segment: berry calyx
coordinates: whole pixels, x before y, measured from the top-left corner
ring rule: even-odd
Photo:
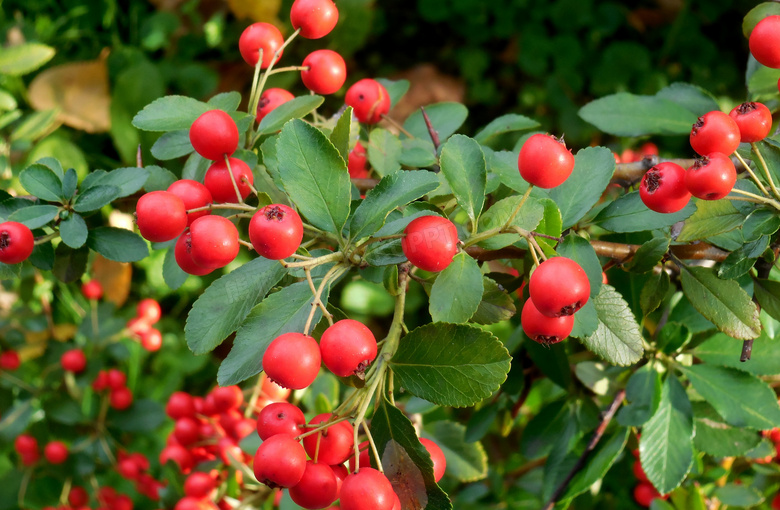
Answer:
[[[402,240],[402,250],[409,261],[418,268],[431,272],[438,272],[448,267],[458,250],[458,234],[455,225],[448,219],[437,215],[421,216],[412,220],[404,230],[405,236]]]
[[[31,255],[34,248],[34,237],[30,229],[26,226],[20,223],[12,221],[7,221],[0,224],[0,262],[7,264],[17,264],[27,259]]]
[[[689,139],[691,146],[697,153],[703,156],[715,152],[719,152],[728,155],[732,154],[736,150],[739,145],[741,137],[739,127],[732,117],[718,110],[709,112],[698,118],[696,124],[694,122]]]
[[[443,476],[446,469],[446,459],[442,450],[435,442],[426,438],[420,438],[420,441],[428,452],[433,463],[434,478],[437,483]]]
[[[384,474],[372,468],[361,468],[358,472],[350,475],[343,482],[340,495],[340,505],[342,510],[392,510],[395,500],[395,495],[392,485]]]
[[[63,370],[74,373],[81,373],[86,367],[87,361],[84,352],[80,349],[71,349],[62,354],[60,361]]]
[[[268,67],[274,58],[275,52],[281,49],[284,43],[284,39],[281,33],[274,25],[262,22],[258,22],[247,27],[242,33],[239,39],[239,50],[243,59],[251,66],[255,67],[260,59],[260,50],[263,49],[261,68],[264,69]],[[280,59],[284,51],[279,51],[279,54],[274,63]]]
[[[204,179],[204,184],[210,193],[214,202],[227,203],[235,203],[239,201],[230,176],[231,172],[234,178],[242,200],[246,198],[252,191],[250,186],[254,181],[254,177],[251,170],[248,165],[238,158],[228,158],[230,169],[230,173],[228,170],[228,164],[224,159],[214,162],[207,170]]]
[[[752,54],[759,63],[771,68],[780,68],[780,15],[773,15],[765,18],[758,22],[751,32],[749,39],[749,47]]]
[[[82,284],[81,291],[85,298],[92,300],[98,300],[102,298],[103,294],[103,288],[100,282],[96,280],[92,279]]]
[[[574,322],[574,315],[555,317],[549,317],[539,312],[535,307],[532,298],[525,301],[521,315],[521,322],[523,330],[528,337],[537,342],[544,345],[550,345],[560,342],[569,336],[573,328]]]
[[[331,467],[321,462],[316,463],[310,460],[306,462],[306,467],[300,482],[289,489],[289,493],[293,501],[301,507],[312,510],[319,509],[324,509],[334,502],[338,496],[338,481]]]
[[[254,248],[260,256],[273,260],[280,260],[288,257],[297,251],[303,237],[303,226],[301,218],[295,210],[283,204],[272,204],[262,208],[255,213],[250,221],[249,228],[249,238]]]
[[[303,438],[304,448],[312,459],[317,455],[317,461],[330,465],[342,464],[353,454],[354,438],[354,428],[346,420],[331,425],[317,433],[309,435]],[[328,413],[324,413],[317,416],[309,422],[308,429],[313,429],[331,419],[332,415]],[[319,451],[317,451],[317,444],[319,440]]]
[[[187,229],[179,238],[176,243],[174,250],[174,255],[178,266],[186,273],[199,276],[205,275],[213,271],[213,268],[207,268],[197,265],[192,258],[192,243],[191,232]]]
[[[180,179],[171,184],[168,188],[167,191],[179,197],[185,205],[185,210],[189,210],[203,207],[209,205],[214,201],[208,188],[199,182],[194,180],[186,179]],[[187,212],[187,227],[197,218],[211,214],[211,210],[201,210],[203,211]]]
[[[685,172],[685,183],[688,190],[695,197],[706,200],[717,200],[726,196],[733,188],[737,178],[736,168],[729,157],[720,153],[712,153],[695,160],[694,164]]]
[[[254,459],[254,473],[257,480],[271,487],[291,487],[299,483],[304,474],[306,467],[306,452],[299,442],[286,435],[275,435],[264,441],[257,450]]]
[[[257,420],[257,430],[259,437],[263,440],[275,435],[284,434],[294,438],[302,433],[306,422],[303,412],[295,405],[285,402],[270,403],[260,411]]]
[[[191,247],[190,252],[192,260],[195,264],[204,268],[214,269],[224,267],[235,259],[239,251],[238,232],[234,224],[226,218],[219,216],[212,215],[200,218],[194,221],[190,228]]]
[[[556,187],[563,183],[570,175],[573,170],[575,162],[574,157],[563,141],[551,135],[538,133],[528,138],[521,148],[518,158],[518,167],[522,178],[532,185],[547,189]]]
[[[337,8],[332,0],[295,0],[292,5],[290,15],[291,23],[294,29],[300,29],[300,35],[305,38],[310,39],[319,39],[331,32],[338,22],[339,13]]]
[[[346,80],[346,64],[341,55],[332,50],[322,49],[310,53],[303,61],[302,66],[308,68],[301,71],[301,77],[304,84],[308,89],[317,94],[331,94],[337,91],[342,87]]]
[[[263,369],[269,378],[281,386],[292,389],[302,389],[310,385],[315,379],[319,371],[321,363],[321,355],[319,346],[314,338],[297,332],[290,332],[279,336],[271,342],[263,356]]]
[[[357,320],[343,319],[328,327],[321,337],[320,348],[324,365],[332,372],[339,377],[347,377],[355,375],[362,379],[370,363],[377,357],[377,342],[371,330]]]
[[[685,183],[685,169],[673,162],[662,162],[650,169],[642,178],[639,191],[642,202],[651,210],[661,213],[674,213],[684,208],[689,202],[691,195]]]
[[[265,90],[260,97],[257,107],[256,114],[256,120],[258,123],[262,121],[262,119],[272,111],[281,105],[295,98],[294,95],[285,89],[279,88],[270,88]]]
[[[146,239],[153,242],[163,242],[173,240],[182,233],[187,225],[187,216],[185,206],[182,200],[174,194],[166,191],[154,191],[145,194],[139,199],[136,208],[136,222],[142,236]]]
[[[389,112],[391,104],[390,96],[384,86],[376,80],[367,78],[360,80],[351,86],[348,90],[345,97],[345,103],[353,108],[354,113],[360,123],[375,124],[381,120],[383,115],[385,115]]]
[[[539,312],[549,317],[556,317],[572,315],[588,302],[590,291],[590,284],[586,273],[578,263],[566,257],[552,257],[540,264],[532,273],[529,282],[529,293],[534,305]],[[560,284],[565,281],[565,285]]]
[[[55,465],[64,463],[68,457],[68,449],[66,445],[60,441],[51,441],[44,447],[44,456],[48,462]]]
[[[213,160],[221,160],[226,156],[232,155],[237,150],[239,136],[238,129],[235,123],[228,113],[221,110],[210,110],[199,116],[190,127],[189,136],[191,143],[196,152],[206,159]]]
[[[745,102],[731,110],[729,115],[736,123],[739,129],[741,142],[746,143],[758,142],[768,136],[772,126],[772,116],[770,111],[764,104],[757,102]]]

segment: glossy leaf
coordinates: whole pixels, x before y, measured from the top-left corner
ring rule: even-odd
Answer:
[[[86,242],[88,235],[88,231],[87,226],[82,216],[76,213],[71,213],[68,218],[60,223],[59,228],[62,241],[68,246],[75,249],[80,248]]]
[[[302,118],[310,113],[322,104],[324,100],[323,96],[315,95],[306,95],[297,97],[279,106],[267,114],[260,123],[257,129],[257,134],[269,134],[279,131],[289,120]]]
[[[21,223],[32,229],[40,228],[47,224],[57,217],[59,210],[58,206],[50,205],[34,205],[32,206],[23,208],[18,210],[9,216],[9,220]]]
[[[703,115],[711,111],[720,109],[715,97],[703,88],[688,83],[676,82],[665,87],[656,93],[656,97],[669,100],[688,110],[698,117]]]
[[[598,202],[605,190],[615,169],[615,160],[611,151],[604,147],[588,147],[577,152],[575,156],[575,166],[569,178],[561,185],[549,190],[550,198],[558,204],[561,213],[564,228],[571,227],[578,221]]]
[[[19,180],[23,187],[31,194],[45,201],[58,202],[62,199],[62,184],[58,176],[49,168],[41,164],[33,164],[23,170],[19,175]]]
[[[128,230],[112,227],[98,227],[90,230],[87,238],[86,245],[91,249],[99,253],[109,260],[120,262],[136,262],[148,256],[149,252],[146,242],[137,234]]]
[[[696,115],[689,110],[664,97],[635,95],[625,92],[621,92],[592,101],[579,109],[579,116],[602,131],[611,135],[632,137],[652,134],[663,135],[676,135],[689,134],[693,123],[696,122]]]
[[[741,229],[743,234],[744,240],[748,242],[753,241],[765,235],[773,235],[780,227],[780,218],[774,210],[766,209],[758,209],[749,214]]]
[[[181,287],[189,276],[186,272],[182,270],[176,261],[174,247],[171,247],[166,251],[163,263],[162,275],[165,282],[171,290],[175,290]]]
[[[727,256],[718,269],[718,277],[722,279],[736,279],[748,272],[753,266],[757,260],[765,251],[769,246],[769,236],[763,236],[758,239],[747,243]]]
[[[664,271],[660,271],[651,275],[642,288],[640,295],[640,307],[644,316],[646,316],[659,307],[662,301],[666,295],[670,286],[670,276]]]
[[[368,159],[372,167],[379,176],[386,176],[394,173],[400,170],[401,166],[400,161],[402,150],[402,143],[393,133],[381,128],[374,128],[369,135],[369,142],[367,148]]]
[[[730,507],[751,508],[760,504],[764,501],[764,497],[757,488],[734,483],[730,483],[716,488],[713,494],[722,504]]]
[[[483,275],[483,293],[476,311],[471,317],[471,321],[480,324],[494,324],[511,318],[516,312],[516,308],[513,298],[493,280]]]
[[[483,291],[482,274],[477,261],[462,251],[454,257],[452,263],[439,273],[431,289],[429,311],[434,322],[447,322],[458,323],[468,321],[475,313],[480,303]]]
[[[444,452],[447,463],[446,473],[462,482],[470,482],[485,478],[488,471],[487,456],[480,442],[466,442],[465,437],[466,426],[450,421],[438,421],[429,425],[423,435],[436,442]]]
[[[508,221],[511,215],[523,198],[519,196],[511,196],[497,202],[481,215],[479,222],[479,231],[482,232],[501,227]],[[530,231],[534,230],[539,224],[544,214],[544,207],[539,200],[529,197],[523,205],[512,221],[512,225]],[[500,234],[477,244],[486,249],[499,249],[521,240],[520,234]]]
[[[468,215],[473,223],[480,215],[485,199],[485,191],[487,174],[485,158],[479,145],[475,140],[463,135],[454,135],[442,146],[440,160],[442,173],[461,207]]]
[[[627,441],[629,434],[629,428],[622,427],[606,437],[602,438],[598,445],[588,457],[585,465],[574,477],[568,485],[565,492],[561,497],[561,500],[571,499],[586,491],[594,484],[601,480],[613,465],[623,450]]]
[[[506,133],[531,130],[539,127],[539,122],[524,116],[516,114],[505,114],[493,120],[476,134],[474,138],[479,144],[488,144],[495,137]]]
[[[662,383],[660,374],[648,363],[637,370],[631,375],[626,386],[626,398],[629,403],[621,408],[617,415],[618,423],[624,426],[632,426],[636,427],[644,425],[655,413],[659,406],[662,390]]]
[[[696,206],[691,202],[680,211],[669,214],[663,214],[652,211],[643,204],[638,191],[622,196],[610,204],[597,215],[594,222],[603,228],[613,232],[635,232],[662,228],[670,226],[691,216],[696,210]]]
[[[644,273],[650,271],[661,262],[669,248],[670,243],[670,239],[663,237],[655,237],[641,245],[632,258],[625,266],[627,270],[638,273]]]
[[[608,285],[603,285],[599,295],[592,299],[598,315],[599,323],[597,328],[593,335],[582,339],[583,345],[606,361],[619,366],[627,366],[636,362],[640,359],[644,351],[642,344],[642,336],[638,325],[628,305],[621,295],[612,287]]]
[[[699,200],[697,204],[697,210],[691,217],[687,219],[680,233],[677,237],[677,241],[686,242],[703,239],[711,236],[728,232],[740,226],[745,221],[745,217],[728,201],[724,200],[710,201]]]
[[[157,139],[151,149],[152,155],[159,160],[169,160],[178,158],[192,153],[194,150],[189,137],[189,129],[180,129],[178,130],[166,132]]]
[[[125,197],[134,194],[144,186],[148,179],[150,172],[146,168],[132,167],[125,167],[106,172],[93,182],[93,185],[108,186],[117,186],[120,190],[119,197]]]
[[[762,309],[773,318],[780,321],[780,282],[764,279],[754,279],[754,290],[755,296]]]
[[[132,125],[139,129],[147,131],[164,131],[189,130],[192,124],[199,116],[213,108],[207,104],[185,96],[172,95],[157,99],[143,108],[132,120]]]
[[[753,430],[731,426],[722,418],[712,406],[705,402],[693,402],[693,408],[695,429],[694,444],[696,448],[716,457],[742,456],[759,444],[760,436]]]
[[[348,105],[337,121],[330,135],[329,139],[337,149],[343,160],[347,163],[350,150],[350,143],[353,123],[352,122],[353,108]]]
[[[82,213],[90,212],[99,209],[121,196],[121,188],[111,185],[97,185],[88,188],[77,196],[72,208],[77,212]]]

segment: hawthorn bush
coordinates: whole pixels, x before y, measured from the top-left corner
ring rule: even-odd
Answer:
[[[653,95],[611,94],[584,105],[578,116],[608,135],[643,139],[649,136],[689,137],[690,151],[661,159],[652,141],[638,149],[641,159],[600,146],[571,149],[559,135],[541,132],[537,120],[513,113],[500,116],[471,135],[458,133],[469,113],[464,104],[429,104],[400,123],[389,114],[410,86],[406,80],[350,79],[345,60],[322,41],[338,23],[339,9],[329,0],[295,0],[288,35],[269,23],[253,23],[236,40],[242,57],[255,73],[248,97],[229,91],[202,101],[180,94],[154,99],[130,121],[154,143],[138,152],[136,166],[80,173],[51,156],[23,168],[0,196],[0,327],[0,435],[6,455],[0,461],[0,508],[278,508],[410,509],[651,507],[656,510],[735,507],[779,508],[780,406],[775,392],[780,356],[774,340],[780,327],[780,276],[775,266],[780,215],[780,141],[772,132],[772,112],[778,108],[780,6],[762,3],[746,13],[742,28],[749,45],[746,102],[733,104],[689,83],[673,83]],[[51,58],[51,49],[31,43],[2,50],[0,72],[16,80]],[[51,121],[41,114],[23,114],[12,94],[0,90],[7,111],[0,123],[17,142]],[[269,76],[297,72],[310,93],[298,96],[266,86]],[[301,37],[321,44],[296,65],[283,55]],[[128,296],[133,263],[148,270],[138,293]],[[161,302],[147,296],[154,280],[172,290]],[[197,277],[206,287],[189,306]],[[208,368],[211,352],[221,361],[216,374]],[[323,97],[346,89],[343,100]],[[158,164],[144,164],[147,148]]]

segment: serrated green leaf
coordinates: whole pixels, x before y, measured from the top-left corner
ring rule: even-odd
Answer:
[[[689,110],[663,97],[637,95],[621,92],[592,101],[584,106],[579,111],[579,116],[602,131],[613,135],[633,137],[653,134],[662,135],[674,135],[689,134],[692,126],[697,117]]]
[[[780,320],[780,282],[764,279],[754,279],[754,289],[755,297],[763,310],[776,320]]]
[[[257,258],[214,281],[196,301],[189,312],[184,332],[189,348],[196,354],[203,354],[211,351],[240,326],[251,310],[286,273],[285,269],[276,261],[261,258]]]
[[[662,228],[670,226],[691,216],[696,210],[696,206],[691,202],[678,212],[669,214],[658,213],[649,209],[643,204],[638,191],[629,193],[617,199],[599,213],[593,221],[596,224],[607,230],[620,233],[627,232],[635,232]]]
[[[133,167],[125,167],[115,169],[111,171],[100,174],[100,176],[90,183],[89,187],[82,186],[82,194],[96,186],[114,186],[119,188],[119,194],[117,198],[126,197],[135,193],[143,187],[149,178],[150,172],[147,168]]]
[[[257,129],[257,134],[270,134],[279,131],[289,120],[302,118],[310,113],[322,104],[324,100],[323,96],[315,95],[306,95],[297,97],[279,106],[267,114],[260,123]]]
[[[626,426],[642,426],[654,415],[658,408],[661,399],[662,385],[660,374],[648,364],[635,371],[630,377],[626,386],[626,398],[629,402],[620,409],[616,417],[619,424]]]
[[[745,221],[742,227],[742,233],[745,241],[753,241],[764,235],[773,235],[780,227],[780,216],[776,211],[767,209],[757,209],[750,214]]]
[[[493,280],[483,275],[483,293],[476,311],[472,316],[470,320],[475,323],[484,325],[497,323],[511,318],[516,312],[516,308],[513,298]]]
[[[742,339],[751,339],[757,337],[761,331],[758,310],[755,304],[737,282],[733,280],[722,280],[715,275],[713,269],[701,267],[691,267],[683,265],[680,268],[682,280],[682,289],[695,309],[722,331],[735,338]]]
[[[477,327],[461,324],[432,323],[417,328],[402,338],[398,349],[390,362],[390,366],[395,373],[397,384],[416,396],[440,405],[459,407],[470,406],[491,395],[505,379],[510,367],[511,358],[502,343],[490,333]]]
[[[476,141],[463,135],[454,135],[442,146],[440,160],[441,170],[459,204],[468,215],[472,222],[476,221],[481,212],[485,198],[485,190],[487,179],[487,174],[485,158],[479,145]]]
[[[98,209],[110,203],[121,196],[121,188],[111,185],[97,185],[88,188],[77,196],[73,206],[74,210],[80,213],[90,212]]]
[[[669,100],[688,110],[698,117],[714,110],[719,110],[720,108],[714,96],[704,89],[693,84],[677,82],[665,87],[656,93],[656,97]]]
[[[48,62],[56,53],[54,48],[40,43],[25,43],[21,44],[0,48],[0,74],[12,76],[21,76],[39,68]]]
[[[478,132],[474,138],[477,142],[484,145],[489,143],[492,138],[506,133],[530,130],[538,128],[540,125],[537,121],[521,115],[515,114],[507,114],[496,118]]]
[[[193,122],[202,114],[214,108],[207,104],[185,96],[172,95],[157,99],[143,108],[132,120],[132,125],[139,129],[149,131],[164,131],[189,130]]]
[[[655,237],[640,246],[630,261],[624,266],[627,270],[638,273],[645,273],[652,270],[655,266],[659,264],[668,251],[670,243],[670,239],[663,237]]]
[[[241,102],[241,93],[234,91],[229,92],[224,92],[215,95],[208,100],[207,104],[214,108],[222,110],[229,113],[237,110]]]
[[[566,488],[566,490],[560,499],[561,501],[573,498],[586,491],[594,484],[601,480],[613,465],[623,450],[627,441],[629,433],[629,429],[625,427],[621,427],[607,437],[602,439],[594,450],[588,457],[585,466],[580,470],[577,473]]]
[[[750,508],[757,506],[763,502],[764,498],[757,488],[734,483],[730,483],[716,488],[713,495],[724,505],[731,507]]]
[[[518,161],[519,153],[507,151],[494,151],[486,147],[483,147],[489,174],[493,174],[499,177],[500,182],[509,188],[523,195],[530,185],[520,176],[518,165]],[[535,192],[539,193],[538,188]]]
[[[686,220],[682,229],[676,240],[680,242],[689,242],[728,232],[740,226],[745,221],[745,217],[728,201],[724,200],[709,201],[701,200],[697,202],[697,211]]]
[[[161,135],[155,142],[151,149],[152,156],[159,160],[169,160],[178,158],[189,154],[194,151],[189,135],[189,129],[178,129],[180,130],[168,131]]]
[[[694,439],[694,445],[698,449],[716,457],[742,456],[759,444],[761,436],[753,430],[731,426],[722,418],[712,406],[705,402],[693,402],[694,421],[696,432]]]
[[[344,161],[348,161],[350,143],[352,127],[352,120],[353,110],[351,106],[347,106],[346,108],[339,118],[330,136],[330,140],[336,148]]]
[[[447,461],[447,474],[462,482],[470,482],[486,478],[488,470],[487,456],[480,442],[465,442],[465,427],[461,424],[449,421],[436,421],[426,427],[423,436],[435,441],[441,447]]]
[[[729,280],[738,278],[749,271],[753,266],[757,260],[765,251],[769,245],[769,236],[763,236],[758,239],[747,243],[727,256],[718,269],[718,278]]]
[[[587,240],[575,234],[570,234],[565,237],[563,242],[559,244],[556,250],[559,255],[575,261],[586,272],[590,286],[590,297],[594,297],[599,294],[602,284],[602,269],[595,250]]]
[[[644,316],[646,316],[659,307],[667,293],[670,286],[670,278],[668,274],[662,270],[651,275],[642,288],[640,295],[640,307]]]
[[[676,352],[688,343],[692,337],[692,333],[687,325],[673,321],[667,321],[660,330],[656,330],[656,343],[659,349],[663,352],[669,354]]]
[[[484,232],[501,227],[506,223],[523,198],[519,196],[510,196],[495,203],[479,217],[479,232]],[[512,225],[528,231],[534,231],[544,215],[544,207],[540,201],[529,196],[512,221]],[[494,250],[499,249],[521,240],[520,234],[500,234],[477,244],[485,249]]]
[[[438,135],[440,144],[443,144],[465,121],[468,115],[468,111],[466,107],[460,103],[450,102],[442,102],[425,106],[425,111]],[[408,117],[404,124],[404,128],[408,132],[415,138],[430,140],[430,135],[422,114],[420,110],[417,110]],[[407,137],[404,133],[402,137]]]
[[[74,168],[69,168],[64,174],[62,182],[62,196],[67,199],[71,198],[74,194],[77,188],[78,182],[78,177],[77,173]]]
[[[174,247],[170,247],[166,252],[164,258],[162,272],[163,278],[165,282],[171,290],[175,290],[182,286],[190,274],[182,270],[176,261]]]
[[[0,263],[0,280],[10,280],[20,278],[21,274],[22,263],[9,265],[11,264]]]
[[[482,275],[477,261],[462,251],[456,255],[449,266],[440,272],[431,289],[429,311],[434,322],[449,322],[456,323],[468,321],[475,313],[479,305],[483,291]]]
[[[140,236],[128,230],[112,227],[98,227],[90,230],[87,238],[86,245],[91,249],[99,253],[109,260],[120,262],[135,262],[141,260],[149,255],[147,244]]]
[[[575,156],[575,165],[571,175],[561,185],[549,190],[550,197],[560,208],[564,228],[571,227],[578,221],[598,202],[605,190],[615,169],[615,160],[611,151],[604,147],[588,147],[577,152]]]
[[[702,361],[714,365],[727,366],[761,376],[780,375],[780,343],[764,334],[754,340],[751,359],[746,362],[740,362],[740,355],[742,347],[742,342],[722,333],[717,333],[695,347],[692,353]]]
[[[50,205],[34,205],[32,206],[23,208],[16,211],[8,217],[9,220],[21,223],[32,229],[40,228],[52,221],[57,217],[59,210],[58,206]]]
[[[596,331],[590,336],[582,339],[583,345],[606,361],[619,366],[627,366],[638,361],[643,354],[642,337],[640,329],[628,305],[621,295],[612,287],[608,285],[603,285],[599,295],[593,298],[599,321]]]
[[[49,168],[41,164],[33,164],[23,170],[19,176],[19,180],[23,187],[31,194],[36,196],[42,200],[53,202],[58,202],[61,200],[62,184],[58,176]]]
[[[589,337],[595,333],[599,325],[598,315],[593,300],[589,300],[577,312],[574,317],[574,325],[570,337],[581,339]]]
[[[400,158],[403,150],[401,141],[393,133],[381,128],[376,128],[371,130],[369,137],[369,142],[367,147],[368,159],[372,167],[379,176],[385,176],[399,171],[401,167]]]

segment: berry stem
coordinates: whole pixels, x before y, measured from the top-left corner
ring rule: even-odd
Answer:
[[[256,196],[258,196],[258,192],[256,188],[250,183],[246,177],[242,177],[241,180],[242,184],[243,184],[250,188],[251,192]]]
[[[365,432],[373,454],[377,463],[378,471],[384,473],[382,464],[380,456],[374,440],[371,433],[369,428],[366,425],[365,421],[363,421],[362,424]],[[392,371],[389,371],[389,374],[392,374]]]
[[[243,199],[239,190],[235,176],[233,174],[229,159],[229,158],[226,154],[224,157],[230,179],[237,198],[237,203],[243,204]]]
[[[256,208],[242,203],[232,203],[216,204],[212,203],[204,206],[191,209],[187,210],[187,213],[190,213],[204,211],[209,211],[215,209],[228,209],[237,210],[252,211],[252,212],[256,211]]]
[[[39,238],[34,241],[34,245],[38,245],[43,244],[59,237],[59,231],[49,234],[46,235]]]
[[[775,198],[780,199],[780,192],[777,188],[771,175],[770,171],[766,162],[756,143],[752,142],[750,145],[757,157],[761,167],[766,177],[773,194]]]
[[[343,253],[339,251],[340,252],[334,252],[323,256],[300,262],[295,262],[291,263],[280,261],[285,268],[308,268],[314,267],[331,262],[339,262],[343,261],[344,257]]]
[[[752,201],[756,203],[763,203],[771,206],[779,210],[780,210],[780,203],[773,199],[764,197],[743,190],[735,189],[737,188],[731,190],[732,193],[736,193],[751,198],[745,201]],[[730,196],[725,198],[730,199]]]
[[[23,477],[21,481],[17,499],[18,507],[21,508],[25,508],[24,500],[29,483],[32,477],[34,466],[31,466],[25,469]]]
[[[310,66],[289,66],[287,67],[279,68],[272,71],[266,73],[268,76],[281,73],[295,71],[301,71],[308,70]]]
[[[383,380],[387,365],[384,363],[385,355],[378,357],[375,367],[377,367],[370,386],[366,389],[364,398],[361,403],[356,417],[354,423],[354,442],[356,466],[356,472],[358,472],[360,467],[358,463],[359,455],[359,449],[358,436],[359,424],[364,422],[365,415],[379,385]],[[364,427],[368,435],[371,436],[366,427]],[[380,472],[381,470],[381,462],[380,465]]]
[[[411,139],[416,138],[398,122],[388,115],[384,114],[381,114],[381,117],[398,130]]]
[[[742,157],[736,150],[734,154],[739,161],[745,169],[745,170],[750,176],[765,196],[770,196],[767,190],[759,179]]]
[[[522,207],[525,203],[533,190],[533,186],[529,185],[521,200],[502,228],[502,230],[508,228],[519,212]]]
[[[349,269],[349,265],[339,264],[335,264],[323,277],[319,286],[314,294],[314,298],[311,304],[311,309],[304,328],[303,334],[308,336],[317,308],[321,308],[326,316],[330,315],[325,308],[325,306],[321,299],[322,294],[326,285],[332,280],[336,279]],[[311,278],[309,274],[308,276],[309,280]],[[313,282],[310,283],[313,288]]]
[[[254,250],[254,246],[249,242],[246,241],[239,238],[238,242],[250,250]]]
[[[295,437],[295,441],[299,441],[308,436],[312,435],[330,427],[331,426],[350,419],[346,416],[333,420],[329,420],[325,422],[321,423],[316,427],[303,433],[302,433]],[[335,417],[336,413],[333,414]]]
[[[31,386],[24,381],[12,375],[6,371],[0,370],[0,377],[7,380],[32,394],[36,394],[36,389]],[[17,408],[18,412],[16,411],[12,412],[6,419],[9,425],[16,419],[16,415],[20,415],[23,411],[27,410],[25,406]]]
[[[326,306],[322,303],[321,299],[317,299],[316,302],[317,306],[322,310],[323,314],[327,319],[330,325],[333,325],[333,317],[331,313],[327,310]],[[304,268],[305,275],[314,296],[316,296],[318,291],[315,287],[311,274],[310,268]]]
[[[254,112],[251,107],[255,102],[255,97],[257,93],[257,89],[259,81],[263,58],[263,50],[261,47],[259,50],[259,57],[254,70],[253,80],[248,103],[248,114],[252,115],[256,115],[256,109]],[[250,133],[251,131],[251,125],[250,127]]]

